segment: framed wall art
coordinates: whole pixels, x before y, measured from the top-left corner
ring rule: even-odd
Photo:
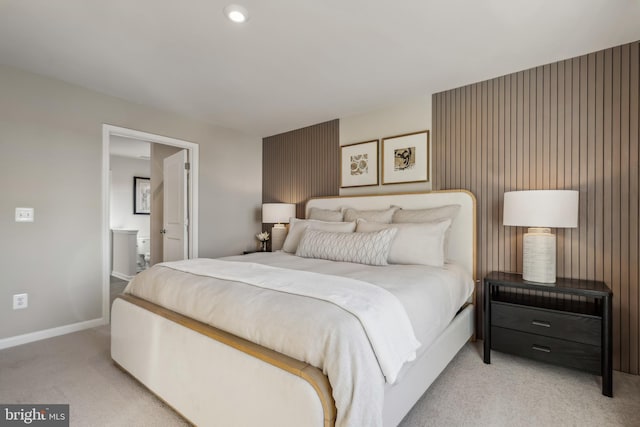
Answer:
[[[429,130],[384,138],[382,140],[382,184],[393,184],[419,182],[427,182],[429,179]]]
[[[378,152],[379,140],[375,140],[342,146],[341,149],[341,188],[378,185]]]
[[[151,207],[151,199],[150,178],[142,177],[134,177],[133,192],[134,214],[149,215]]]

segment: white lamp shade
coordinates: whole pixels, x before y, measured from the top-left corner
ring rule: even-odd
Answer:
[[[266,203],[262,205],[262,222],[272,224],[285,223],[289,223],[289,219],[296,216],[296,204],[278,203]]]
[[[579,192],[572,190],[531,190],[527,191],[514,191],[504,193],[503,225],[508,226],[540,227],[557,228],[576,228],[578,224],[578,212]]]

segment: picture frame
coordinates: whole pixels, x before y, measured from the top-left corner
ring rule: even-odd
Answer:
[[[382,139],[382,185],[421,182],[429,182],[429,130],[416,132],[388,137]]]
[[[340,158],[341,170],[341,188],[372,186],[379,185],[378,162],[379,140],[374,140],[345,145],[341,146]]]
[[[141,177],[133,176],[133,197],[134,215],[150,215],[151,205],[151,191],[150,178],[146,177]]]

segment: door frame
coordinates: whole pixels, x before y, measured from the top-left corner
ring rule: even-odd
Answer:
[[[111,262],[110,229],[110,136],[118,136],[187,149],[190,165],[190,171],[187,191],[188,195],[189,223],[188,234],[189,244],[188,248],[189,258],[198,258],[198,191],[199,145],[196,143],[116,126],[103,124],[102,129],[102,218],[102,267],[103,295],[102,314],[106,324],[110,321],[110,266]]]

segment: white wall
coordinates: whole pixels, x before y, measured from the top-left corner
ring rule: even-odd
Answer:
[[[363,114],[344,118],[340,118],[340,146],[372,140],[379,139],[379,149],[382,149],[382,138],[424,130],[431,130],[431,94],[425,94],[416,98],[409,99],[405,101],[388,107]],[[426,191],[431,190],[431,182],[421,183],[382,185],[381,178],[378,186],[348,188],[340,189],[340,195],[369,194]],[[381,151],[379,152],[379,178],[382,165]],[[429,163],[431,163],[431,157],[432,135],[430,135]],[[428,168],[431,172],[431,164]]]
[[[100,318],[102,314],[102,124],[109,124],[194,142],[200,144],[199,209],[199,255],[205,257],[239,254],[255,244],[254,236],[261,228],[253,213],[261,205],[261,138],[182,117],[175,114],[131,103],[64,82],[0,65],[0,195],[0,270],[3,276],[0,291],[0,347],[17,340],[17,336]],[[14,207],[35,207],[35,223],[15,223]],[[29,308],[22,310],[12,310],[12,294],[29,293]]]
[[[138,159],[111,155],[110,160],[111,181],[110,208],[110,229],[133,229],[138,230],[138,237],[150,237],[150,215],[135,215],[133,212],[133,176],[150,178],[150,160]]]

